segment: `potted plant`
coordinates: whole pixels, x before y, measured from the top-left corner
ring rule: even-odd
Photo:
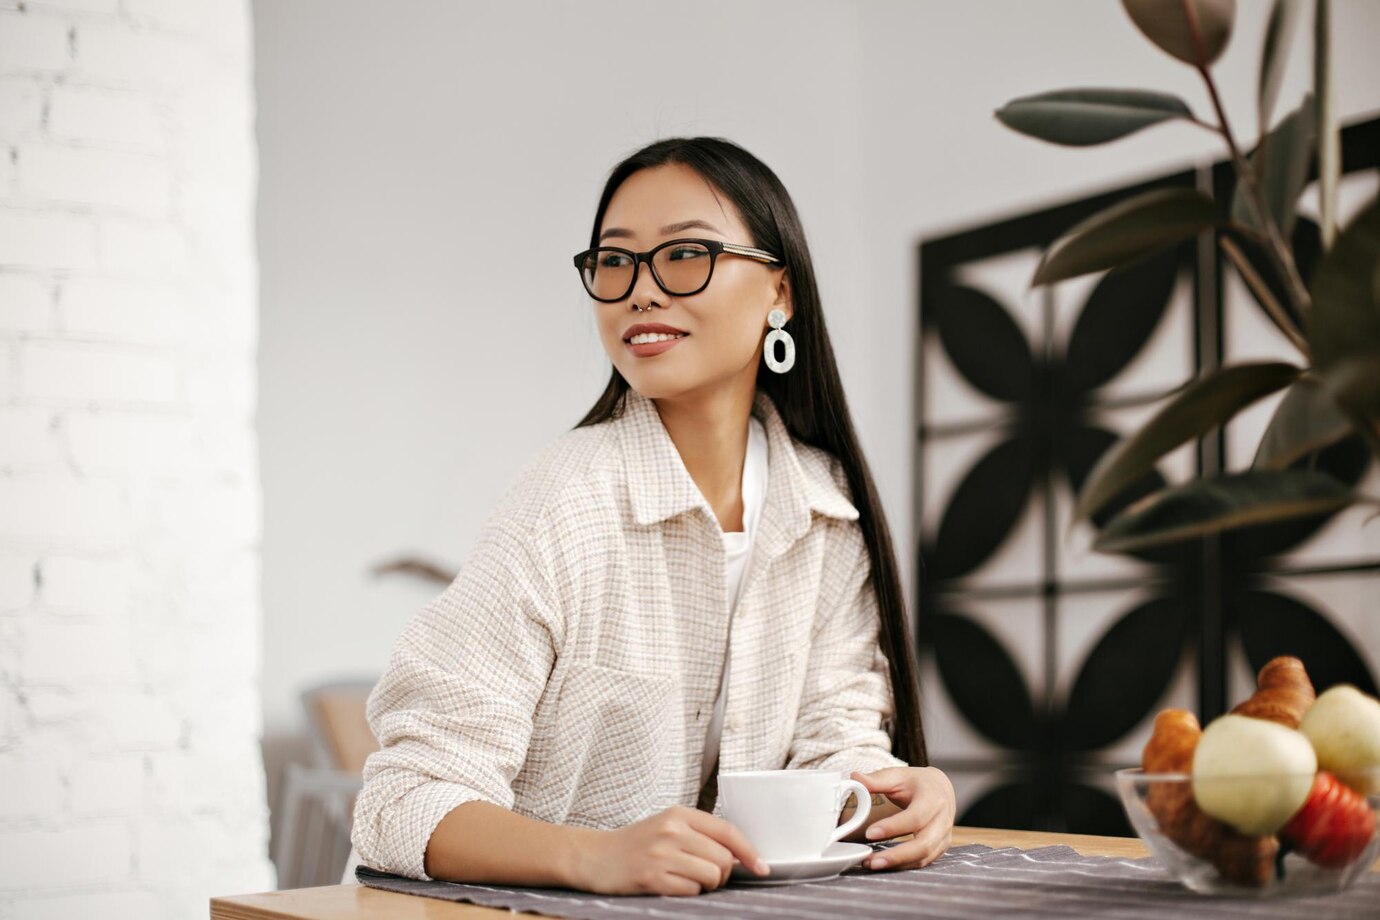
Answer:
[[[1073,519],[1090,518],[1174,449],[1224,424],[1243,408],[1278,391],[1285,391],[1248,469],[1221,473],[1160,489],[1123,509],[1100,526],[1093,548],[1118,553],[1248,525],[1331,512],[1355,503],[1376,501],[1306,463],[1320,450],[1357,432],[1380,458],[1380,201],[1369,202],[1345,229],[1337,227],[1337,192],[1340,175],[1340,132],[1333,108],[1328,52],[1329,0],[1315,0],[1313,88],[1300,105],[1267,131],[1281,79],[1285,45],[1299,6],[1297,0],[1274,0],[1261,56],[1257,97],[1260,132],[1254,152],[1243,152],[1229,124],[1210,68],[1230,38],[1235,16],[1235,0],[1121,0],[1133,23],[1158,47],[1201,73],[1215,117],[1203,121],[1177,96],[1140,89],[1076,88],[1013,99],[995,114],[1008,127],[1041,140],[1074,147],[1108,143],[1159,123],[1187,122],[1219,135],[1226,147],[1238,181],[1229,204],[1192,189],[1159,189],[1122,201],[1071,228],[1046,250],[1032,281],[1033,287],[1132,263],[1157,250],[1209,231],[1275,325],[1298,351],[1298,360],[1244,363],[1210,370],[1175,393],[1144,427],[1108,450],[1088,477],[1078,497]],[[1323,258],[1306,287],[1288,244],[1300,199],[1316,155]]]

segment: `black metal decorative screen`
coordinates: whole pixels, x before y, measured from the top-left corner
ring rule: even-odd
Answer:
[[[959,823],[1094,833],[1131,833],[1110,784],[1112,768],[1137,763],[1153,714],[1165,705],[1185,706],[1207,720],[1250,692],[1256,668],[1277,653],[1301,657],[1320,688],[1346,680],[1374,694],[1380,649],[1380,522],[1365,527],[1367,512],[1357,509],[1291,524],[1263,526],[1134,556],[1105,557],[1079,547],[1087,528],[1069,528],[1072,499],[1102,452],[1149,416],[1163,396],[1203,370],[1249,358],[1294,357],[1208,239],[1188,243],[1117,271],[1031,291],[1027,286],[1042,250],[1072,224],[1123,198],[1157,187],[1209,187],[1220,200],[1231,189],[1230,167],[1219,162],[922,243],[916,456],[918,636],[931,758],[949,772],[959,793]],[[1274,405],[1272,400],[1242,414],[1216,436],[1176,451],[1120,505],[1164,481],[1246,464]],[[1344,217],[1375,195],[1380,168],[1380,118],[1344,130]],[[1348,440],[1311,460],[1350,483],[1378,477],[1363,444]],[[1317,225],[1304,214],[1293,237],[1301,272],[1307,282],[1320,252]]]

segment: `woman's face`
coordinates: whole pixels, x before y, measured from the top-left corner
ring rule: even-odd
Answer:
[[[781,308],[789,320],[792,313],[784,267],[725,252],[717,257],[708,287],[690,296],[672,296],[659,287],[645,263],[640,264],[634,288],[625,299],[609,303],[593,301],[603,344],[617,370],[635,391],[650,398],[674,398],[737,383],[750,391],[754,384],[770,310]],[[639,170],[621,184],[606,209],[598,243],[643,252],[671,238],[702,238],[755,247],[758,243],[750,236],[735,206],[694,170],[678,163]],[[635,326],[653,324],[670,327],[683,335],[672,342],[638,348],[628,343]]]

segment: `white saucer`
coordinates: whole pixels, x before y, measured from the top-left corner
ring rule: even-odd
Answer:
[[[751,872],[740,863],[735,863],[731,872],[731,881],[737,885],[774,886],[825,880],[835,877],[847,869],[858,864],[874,851],[868,845],[857,843],[837,842],[830,845],[821,857],[813,859],[769,862],[770,874],[764,877]]]

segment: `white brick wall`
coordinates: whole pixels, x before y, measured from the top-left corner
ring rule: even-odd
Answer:
[[[209,896],[273,888],[260,753],[260,496],[254,426],[257,270],[253,245],[254,156],[249,0],[0,0],[0,918],[205,917]]]

